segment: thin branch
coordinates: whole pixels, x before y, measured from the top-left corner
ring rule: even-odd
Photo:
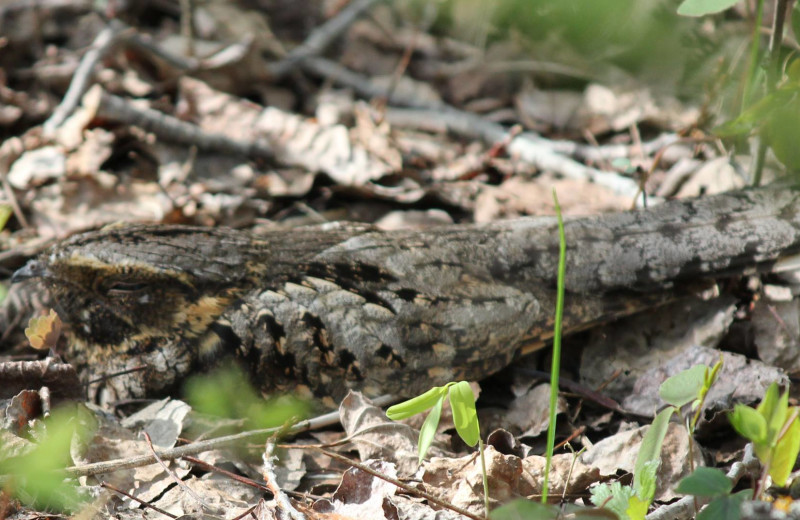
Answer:
[[[112,19],[108,26],[98,33],[90,48],[82,58],[65,95],[61,102],[44,124],[43,129],[45,136],[52,136],[55,132],[74,111],[80,103],[82,97],[87,91],[94,76],[94,69],[97,64],[110,50],[117,42],[124,28],[124,24]]]
[[[145,508],[151,509],[166,516],[175,519],[179,517],[170,513],[151,504],[112,485],[105,482],[101,482],[100,485],[101,487],[109,490],[124,496],[140,504]]]
[[[84,99],[84,104],[97,106],[97,116],[125,124],[137,126],[165,141],[177,144],[196,146],[198,150],[269,159],[273,156],[272,149],[267,142],[259,140],[250,141],[233,139],[222,134],[207,132],[199,127],[153,109],[136,106],[125,99],[105,92],[99,86],[87,93]]]
[[[263,468],[262,475],[265,481],[266,485],[272,493],[279,509],[288,514],[290,520],[306,520],[306,516],[297,510],[292,504],[286,493],[283,492],[277,484],[277,479],[274,470],[276,457],[274,453],[275,447],[274,439],[269,439],[266,443],[265,449],[262,456],[263,462]]]
[[[15,196],[13,189],[8,180],[8,175],[12,164],[25,152],[25,147],[22,140],[16,136],[8,139],[0,145],[0,179],[7,201],[10,205],[15,216],[21,227],[28,228],[29,224]]]
[[[339,412],[332,412],[311,419],[302,421],[287,429],[281,427],[247,431],[236,434],[194,443],[174,448],[162,450],[156,450],[156,455],[162,460],[171,460],[182,457],[196,455],[203,452],[233,445],[242,442],[266,438],[279,432],[284,432],[289,435],[330,426],[339,422]],[[73,477],[86,476],[139,467],[155,463],[157,459],[155,455],[151,454],[69,467],[64,470],[67,475]],[[397,400],[394,396],[383,395],[372,400],[376,406],[384,406]]]
[[[298,63],[306,58],[317,55],[330,46],[333,41],[337,38],[360,16],[380,0],[354,0],[335,16],[314,30],[302,44],[295,48],[282,60],[268,67],[268,71],[271,77],[280,79],[296,67]]]
[[[171,477],[174,482],[197,502],[209,511],[216,514],[220,514],[222,512],[218,508],[210,505],[184,482],[175,474],[157,454],[148,433],[144,431],[144,436],[147,444],[153,455],[158,463],[167,474]]]

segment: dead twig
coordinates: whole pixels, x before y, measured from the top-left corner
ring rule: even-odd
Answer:
[[[193,490],[186,485],[166,464],[158,455],[153,445],[150,437],[148,433],[144,431],[144,436],[147,444],[156,460],[162,468],[173,480],[176,484],[207,510],[215,514],[220,514],[223,512],[220,509],[209,504]]]
[[[290,51],[284,59],[268,67],[268,72],[271,77],[279,79],[294,69],[298,63],[306,58],[320,54],[324,50],[337,38],[360,16],[380,0],[355,0],[335,16],[314,30],[302,44]]]
[[[543,139],[534,134],[526,132],[518,135],[509,142],[508,149],[509,153],[532,165],[537,169],[557,173],[569,178],[584,180],[603,186],[620,195],[635,199],[639,190],[639,184],[633,179],[611,172],[604,171],[589,167],[553,150],[550,145],[552,141]],[[478,115],[451,108],[436,111],[430,110],[389,108],[386,113],[386,119],[391,125],[421,128],[429,128],[433,125],[446,128],[447,131],[474,138],[478,138],[491,144],[505,139],[508,132],[503,126],[489,121]]]
[[[23,228],[29,228],[29,224],[20,207],[7,177],[10,170],[11,165],[22,155],[25,150],[22,140],[16,137],[13,137],[8,139],[0,145],[0,178],[7,201],[11,207],[16,219]]]
[[[203,441],[165,450],[155,450],[155,455],[153,454],[93,463],[80,466],[72,466],[65,469],[65,474],[73,477],[93,475],[148,465],[156,462],[156,456],[162,460],[172,460],[178,458],[195,455],[207,451],[233,445],[242,442],[255,440],[270,436],[281,431],[291,435],[319,428],[330,426],[339,422],[339,412],[332,412],[311,419],[302,421],[287,429],[281,427],[247,431],[236,434]],[[396,397],[386,395],[373,399],[375,406],[383,406],[396,401]]]
[[[123,32],[124,26],[121,22],[112,19],[108,26],[98,33],[90,48],[83,57],[73,76],[71,83],[64,97],[43,126],[44,136],[53,136],[56,131],[78,106],[84,93],[90,88],[90,83],[94,76],[94,69],[96,65],[114,46],[118,41]]]
[[[191,456],[187,456],[182,459],[204,470],[222,475],[242,484],[263,491],[271,492],[271,489],[266,485],[249,478],[236,474]]]
[[[306,516],[294,507],[286,494],[280,488],[277,484],[277,479],[274,470],[274,463],[277,458],[274,453],[275,445],[274,439],[270,438],[266,443],[264,452],[262,456],[263,462],[263,468],[262,475],[269,490],[273,495],[279,509],[288,514],[290,520],[306,520]]]
[[[236,140],[221,134],[207,132],[196,126],[153,109],[135,106],[126,99],[107,93],[99,86],[90,90],[84,97],[84,104],[96,107],[97,116],[122,123],[137,126],[156,135],[160,139],[177,144],[196,146],[199,150],[266,159],[272,158],[273,154],[272,149],[266,141],[244,141]]]
[[[105,482],[101,482],[100,485],[101,487],[109,490],[124,496],[142,505],[143,507],[151,509],[157,512],[174,519],[178,517],[170,513],[136,497],[112,485]]]

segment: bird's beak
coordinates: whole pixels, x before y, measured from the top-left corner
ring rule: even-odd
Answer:
[[[46,266],[42,265],[38,260],[30,260],[26,265],[19,269],[12,275],[11,280],[12,284],[28,279],[40,277],[47,277],[50,273]]]

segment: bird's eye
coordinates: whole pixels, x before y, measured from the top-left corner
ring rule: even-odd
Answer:
[[[127,295],[142,291],[148,287],[148,284],[140,282],[121,282],[117,281],[109,285],[107,292],[110,295]]]

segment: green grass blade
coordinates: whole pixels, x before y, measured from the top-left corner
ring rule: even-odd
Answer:
[[[549,409],[549,421],[547,441],[546,464],[543,483],[542,498],[542,503],[546,503],[548,494],[549,478],[555,441],[555,434],[558,392],[558,381],[560,369],[562,320],[564,304],[564,285],[566,266],[566,242],[562,214],[555,189],[553,195],[558,222],[559,238],[559,258],[557,278],[557,296],[553,342],[551,374],[551,387]]]

